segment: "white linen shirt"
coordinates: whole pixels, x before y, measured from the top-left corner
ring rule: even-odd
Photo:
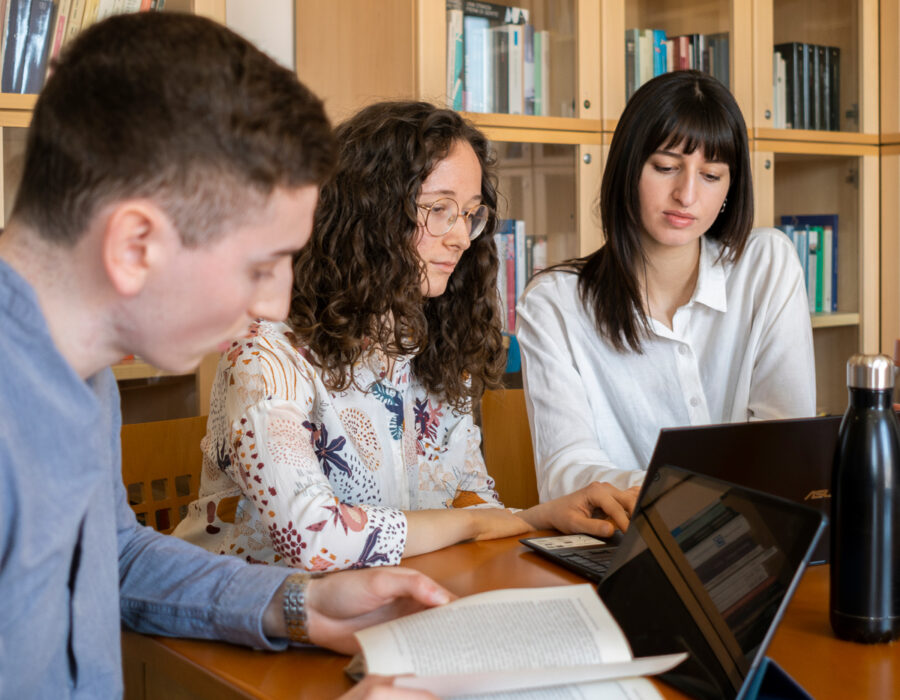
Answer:
[[[651,317],[649,336],[642,341],[643,354],[618,351],[598,333],[592,315],[579,299],[577,274],[558,270],[538,276],[526,291],[517,308],[517,336],[523,356],[523,376],[541,502],[571,493],[593,481],[607,481],[622,489],[641,483],[661,428],[766,419],[809,416],[815,413],[815,373],[811,327],[803,276],[794,247],[786,236],[774,229],[764,228],[752,231],[741,259],[736,264],[717,261],[722,246],[712,239],[702,238],[698,279],[691,301],[675,311],[671,329]]]

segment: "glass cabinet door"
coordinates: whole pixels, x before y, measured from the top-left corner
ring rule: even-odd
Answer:
[[[815,349],[817,377],[817,411],[824,413],[842,413],[846,407],[845,362],[855,352],[876,352],[878,345],[879,288],[877,195],[879,178],[877,147],[859,146],[844,154],[809,153],[814,145],[757,141],[754,155],[754,177],[757,196],[757,225],[777,226],[789,235],[797,248],[807,287]]]
[[[516,0],[515,4],[472,0],[446,0],[446,104],[455,110],[468,112],[569,118],[579,116],[576,100],[576,29],[578,17],[575,0]]]
[[[754,64],[757,68],[756,86],[757,106],[754,120],[757,127],[805,132],[795,137],[814,140],[836,140],[835,133],[876,135],[879,131],[878,98],[878,3],[867,0],[770,0],[759,4]]]

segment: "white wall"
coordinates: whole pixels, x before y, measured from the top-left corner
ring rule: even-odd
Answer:
[[[226,0],[226,25],[249,40],[278,62],[291,70],[295,70],[294,29],[293,4],[292,0]]]

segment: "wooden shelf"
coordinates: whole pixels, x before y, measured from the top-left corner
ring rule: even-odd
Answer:
[[[814,329],[819,328],[826,328],[850,326],[858,326],[860,322],[860,314],[852,312],[835,312],[831,313],[817,313],[811,314],[811,324]]]
[[[123,361],[117,364],[112,367],[114,375],[118,381],[168,376],[183,376],[193,374],[193,372],[183,373],[176,373],[164,371],[152,366],[147,363],[140,360],[133,359]]]
[[[753,130],[753,138],[769,140],[800,142],[823,144],[877,145],[880,138],[878,134],[871,134],[854,132],[793,129],[757,128]]]

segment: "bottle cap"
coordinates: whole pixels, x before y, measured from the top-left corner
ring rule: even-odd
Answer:
[[[847,385],[851,388],[862,388],[876,390],[892,389],[894,382],[894,364],[892,359],[885,355],[875,355],[855,354],[847,361]]]

